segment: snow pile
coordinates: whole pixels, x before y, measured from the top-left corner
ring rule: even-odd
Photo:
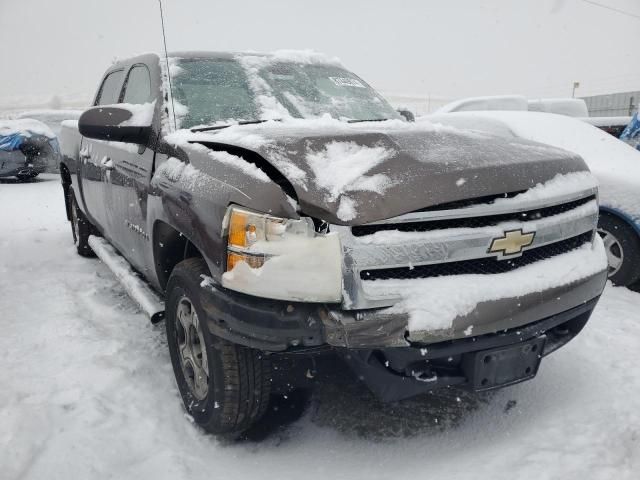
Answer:
[[[11,120],[7,119],[0,119],[0,136],[7,136],[19,134],[24,136],[29,137],[33,134],[37,135],[41,135],[52,139],[57,137],[52,131],[52,130],[43,123],[37,120],[31,119],[15,119]]]
[[[328,201],[332,202],[340,198],[340,204],[337,214],[339,218],[346,221],[355,218],[356,214],[354,201],[344,194],[351,191],[370,191],[382,194],[391,183],[389,178],[385,174],[365,175],[371,169],[383,162],[395,156],[396,152],[383,147],[371,147],[350,142],[342,142],[335,141],[328,143],[321,151],[309,151],[305,156],[314,173],[317,185],[327,192]]]
[[[407,280],[377,280],[364,282],[365,291],[374,296],[383,296],[391,293],[401,295],[402,301],[386,310],[389,313],[409,313],[408,329],[412,332],[440,330],[451,328],[456,318],[471,313],[479,303],[521,296],[573,283],[607,269],[607,259],[602,241],[597,235],[593,246],[588,244],[573,251],[522,267],[506,273],[487,275],[472,274]]]
[[[119,126],[123,126],[146,127],[151,126],[155,109],[156,99],[155,101],[142,104],[132,104],[124,103],[115,105],[119,108],[127,110],[131,113],[131,117],[119,124]]]

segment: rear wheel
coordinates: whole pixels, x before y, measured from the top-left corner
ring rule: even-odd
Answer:
[[[235,437],[247,430],[263,416],[268,406],[271,389],[271,366],[269,358],[263,352],[232,343],[211,334],[206,324],[207,315],[200,303],[201,287],[201,275],[210,275],[206,264],[202,259],[194,258],[181,261],[172,272],[167,286],[166,323],[167,339],[176,380],[186,409],[198,425],[211,433]]]
[[[608,261],[608,274],[609,278],[614,284],[622,286],[628,286],[640,279],[640,238],[634,229],[628,224],[616,216],[605,212],[601,212],[598,227],[598,232],[604,243]]]
[[[91,224],[80,209],[77,204],[74,194],[70,193],[71,226],[74,244],[75,244],[78,254],[85,257],[94,257],[95,255],[88,243],[89,236],[92,234],[93,229]]]

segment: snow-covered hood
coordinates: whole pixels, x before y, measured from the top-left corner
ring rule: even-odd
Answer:
[[[219,149],[226,145],[240,147],[255,152],[277,169],[292,185],[302,212],[337,224],[361,224],[388,218],[436,205],[456,201],[525,190],[551,179],[557,174],[588,170],[580,157],[562,150],[518,139],[509,139],[423,123],[418,125],[397,121],[360,124],[345,124],[336,120],[270,122],[266,124],[237,126],[211,132],[194,133],[186,131],[174,133],[169,140],[178,143],[187,141],[201,143]]]

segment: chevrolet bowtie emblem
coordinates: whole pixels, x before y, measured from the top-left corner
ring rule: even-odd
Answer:
[[[516,230],[506,231],[503,237],[494,238],[489,249],[489,253],[503,254],[501,256],[507,256],[521,253],[524,248],[530,246],[533,242],[535,236],[535,232],[525,233],[520,229]]]

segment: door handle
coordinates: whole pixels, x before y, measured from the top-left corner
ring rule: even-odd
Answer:
[[[106,170],[114,170],[115,166],[114,166],[113,162],[110,157],[104,156],[101,162],[102,169],[103,168]]]
[[[84,163],[85,162],[91,158],[91,155],[89,149],[85,147],[83,147],[79,152],[79,156],[80,160]]]

